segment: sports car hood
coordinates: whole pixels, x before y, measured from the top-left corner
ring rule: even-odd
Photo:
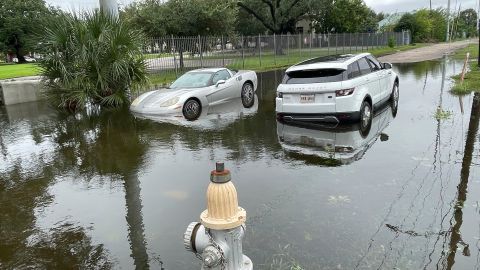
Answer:
[[[158,108],[161,104],[173,98],[178,97],[184,94],[192,91],[192,89],[169,89],[166,88],[152,91],[145,93],[140,96],[132,103],[131,108],[132,110],[139,111],[146,109],[154,108]]]

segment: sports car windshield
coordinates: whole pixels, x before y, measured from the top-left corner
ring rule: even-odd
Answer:
[[[177,88],[197,88],[209,86],[211,82],[212,73],[210,72],[190,72],[183,75],[176,80],[176,81],[169,87],[174,89]]]

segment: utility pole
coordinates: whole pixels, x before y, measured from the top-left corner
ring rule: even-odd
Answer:
[[[118,18],[119,14],[118,13],[118,5],[116,0],[99,0],[100,4],[100,9],[109,13],[113,16],[117,18]]]
[[[448,0],[447,15],[447,27],[446,38],[446,42],[449,42],[450,30],[450,0]]]

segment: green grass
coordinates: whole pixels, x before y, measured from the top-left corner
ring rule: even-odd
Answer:
[[[480,69],[477,65],[476,63],[470,63],[470,71],[466,73],[464,79],[463,84],[461,81],[461,75],[457,75],[452,77],[454,81],[454,85],[452,88],[452,93],[459,95],[463,95],[468,94],[474,91],[480,91]]]
[[[463,83],[461,80],[461,74],[452,77],[454,84],[451,90],[453,94],[461,95],[465,95],[475,91],[480,91],[480,69],[477,64],[478,54],[478,44],[472,44],[462,49],[457,50],[453,56],[453,58],[460,60],[464,60],[467,53],[470,53],[470,59],[469,63],[470,69],[465,75]]]
[[[462,49],[456,51],[454,55],[453,56],[455,59],[464,60],[466,56],[467,53],[470,53],[470,59],[472,60],[476,60],[478,57],[479,49],[478,44],[470,44],[470,45]]]
[[[0,67],[0,80],[3,79],[7,79],[20,77],[31,76],[39,75],[40,74],[40,70],[36,64],[28,63],[24,64],[1,64]]]

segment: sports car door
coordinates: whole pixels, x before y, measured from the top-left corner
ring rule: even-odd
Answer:
[[[236,97],[235,92],[236,85],[235,80],[231,79],[230,73],[226,70],[221,70],[214,75],[212,80],[213,84],[209,93],[207,96],[207,98],[210,104],[222,101]],[[216,84],[220,81],[224,81],[224,83]]]

